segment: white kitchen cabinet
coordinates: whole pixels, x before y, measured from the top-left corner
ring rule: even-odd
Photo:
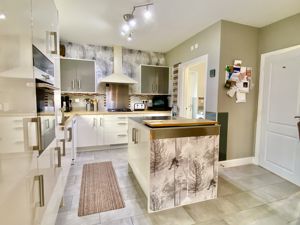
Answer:
[[[34,37],[39,27],[34,25],[37,21],[34,15],[36,4],[44,8],[39,9],[40,17],[44,17],[49,12],[48,3],[55,5],[53,0],[42,1],[32,0],[1,0],[1,10],[6,16],[6,20],[1,20],[0,39],[0,87],[1,91],[0,96],[0,138],[0,224],[11,225],[40,225],[42,220],[44,219],[45,211],[50,208],[48,204],[50,197],[52,197],[55,184],[60,173],[60,169],[55,166],[58,161],[53,146],[46,150],[39,157],[39,152],[32,149],[30,144],[38,134],[30,129],[26,121],[29,118],[37,118],[36,101],[35,79],[33,67],[33,61],[32,46],[37,39]],[[44,206],[41,206],[41,197],[44,197]],[[57,20],[57,10],[55,14]],[[61,198],[62,195],[56,197]]]
[[[122,144],[126,144],[128,141],[128,116],[126,115],[113,115],[109,116],[104,116],[104,127],[105,131],[104,136],[104,143],[105,145]]]
[[[78,129],[77,133],[78,147],[88,147],[92,146],[103,145],[103,116],[95,115],[85,115],[81,116],[78,116]]]
[[[56,8],[55,4],[53,0],[32,0],[32,41],[35,46],[50,60],[54,63],[54,58],[58,53],[58,12]]]

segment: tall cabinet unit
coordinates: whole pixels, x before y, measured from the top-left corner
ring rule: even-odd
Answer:
[[[0,21],[0,109],[0,224],[11,225],[35,225],[42,224],[50,197],[60,170],[57,166],[58,160],[57,153],[53,145],[48,148],[42,153],[38,151],[34,150],[37,143],[37,128],[36,117],[37,119],[35,80],[32,49],[33,43],[50,60],[55,63],[59,53],[52,51],[58,48],[58,37],[57,33],[58,23],[58,13],[52,0],[1,0],[1,11],[6,15],[6,19]]]

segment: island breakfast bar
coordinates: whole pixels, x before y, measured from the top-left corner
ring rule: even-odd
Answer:
[[[168,117],[130,117],[128,123],[129,134],[128,155],[129,166],[146,196],[147,197],[148,211],[150,213],[216,198],[217,196],[218,173],[219,137],[220,127],[217,122],[208,120],[199,120]]]

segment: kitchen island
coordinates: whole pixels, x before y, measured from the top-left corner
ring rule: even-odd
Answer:
[[[203,120],[191,120],[179,118],[165,117],[130,117],[128,123],[129,138],[128,143],[128,158],[129,166],[147,198],[148,210],[149,213],[216,198],[217,196],[218,171],[219,135],[220,127],[215,121]]]

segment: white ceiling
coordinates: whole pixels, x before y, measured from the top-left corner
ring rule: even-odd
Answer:
[[[116,45],[124,46],[129,48],[153,51],[165,52],[173,48],[185,40],[204,29],[210,25],[222,19],[253,26],[258,27],[262,27],[269,24],[300,12],[300,0],[153,0],[154,4],[154,14],[153,21],[147,24],[144,23],[142,15],[142,9],[136,9],[136,16],[139,19],[137,28],[134,32],[134,39],[130,42],[120,35],[121,26],[123,21],[122,15],[131,12],[133,5],[150,2],[146,0],[55,0],[60,14],[60,34],[62,39],[79,43],[94,44],[111,46]]]

